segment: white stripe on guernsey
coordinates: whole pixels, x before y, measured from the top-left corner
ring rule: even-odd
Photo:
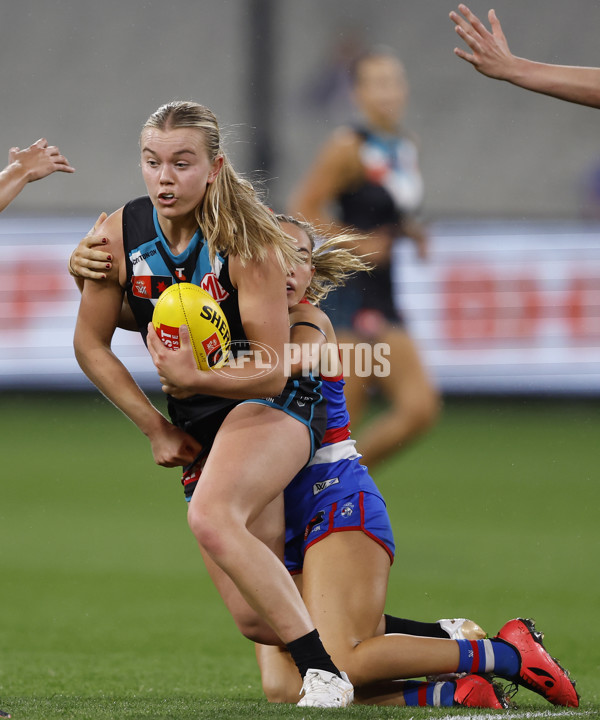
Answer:
[[[345,459],[353,459],[362,457],[355,449],[355,440],[348,439],[319,448],[315,453],[312,459],[307,465],[310,466],[321,464],[327,464]]]
[[[433,693],[433,706],[438,708],[441,704],[441,691],[444,684],[443,682],[436,682],[434,686]]]
[[[495,668],[495,659],[493,647],[492,642],[488,639],[482,640],[485,653],[485,666],[483,672],[487,673],[492,672]]]

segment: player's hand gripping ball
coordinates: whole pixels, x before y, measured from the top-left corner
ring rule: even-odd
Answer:
[[[231,338],[227,320],[219,305],[210,294],[198,286],[190,283],[175,283],[169,287],[159,296],[153,312],[152,323],[159,337],[166,346],[175,350],[180,347],[180,336],[179,329],[182,324],[189,328],[190,340],[198,369],[206,370],[223,366],[227,359]]]

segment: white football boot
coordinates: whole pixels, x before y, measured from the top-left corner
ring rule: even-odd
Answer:
[[[329,671],[314,669],[309,669],[306,673],[300,695],[305,694],[296,705],[304,707],[339,708],[348,706],[354,701],[354,690],[352,685],[349,681],[348,676],[343,671],[341,678]]]
[[[441,628],[447,632],[451,640],[480,640],[486,638],[486,634],[481,627],[471,620],[463,618],[457,618],[453,619],[442,619],[437,621]]]

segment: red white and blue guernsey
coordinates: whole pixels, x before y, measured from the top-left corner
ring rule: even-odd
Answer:
[[[393,534],[385,503],[380,492],[365,466],[360,464],[361,455],[356,451],[355,441],[351,439],[350,420],[345,401],[344,390],[345,382],[342,375],[338,377],[321,377],[323,394],[327,402],[327,427],[321,446],[306,467],[296,475],[284,492],[286,530],[285,565],[292,574],[302,572],[305,552],[313,545],[334,532],[351,531],[362,531],[385,549],[392,563],[395,549]]]

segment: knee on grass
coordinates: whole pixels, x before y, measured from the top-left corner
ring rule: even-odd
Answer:
[[[295,687],[289,683],[280,681],[275,677],[267,676],[262,677],[262,685],[263,691],[268,702],[276,704],[287,703],[291,703],[296,704],[299,699],[299,694],[301,687],[301,679],[298,680],[298,686]]]

